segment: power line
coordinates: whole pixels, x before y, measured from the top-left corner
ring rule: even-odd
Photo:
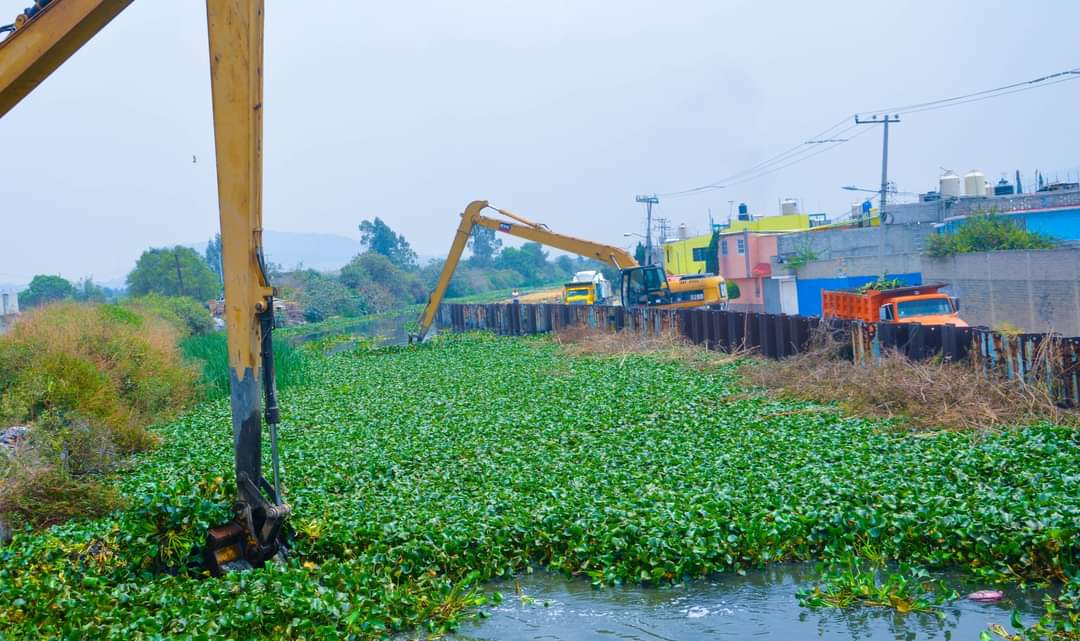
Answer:
[[[722,187],[736,186],[744,183],[753,181],[804,161],[833,149],[841,145],[851,141],[870,131],[869,129],[865,129],[840,142],[827,145],[815,149],[814,152],[803,156],[786,163],[738,180],[726,183]]]
[[[953,105],[950,103],[963,104],[975,101],[968,99],[975,98],[987,99],[1016,92],[1012,90],[1019,88],[1024,91],[1080,78],[1080,68],[1074,68],[1050,74],[1029,80],[1013,83],[1003,86],[947,98],[901,106],[875,110],[861,113],[894,113],[898,112],[907,113],[915,113],[931,110],[930,107],[941,106],[941,108]],[[1052,80],[1055,82],[1046,82]]]
[[[699,186],[683,190],[656,194],[656,196],[667,198],[677,198],[728,187],[749,182],[802,162],[852,140],[869,130],[865,130],[846,138],[841,137],[858,125],[851,125],[839,131],[838,127],[850,121],[848,116],[830,127],[771,157],[740,171]],[[952,97],[884,109],[877,111],[899,115],[903,113],[912,114],[976,102],[1080,79],[1080,68],[1072,68],[1024,81]]]
[[[733,174],[728,175],[700,186],[680,191],[657,194],[658,196],[671,197],[689,194],[723,187],[722,183],[784,160],[805,150],[806,143],[800,143],[754,165]],[[833,131],[842,125],[849,122],[849,117],[845,117],[830,127],[809,137],[808,140],[814,140],[829,137],[836,137],[849,130],[855,128],[850,126],[841,132]]]

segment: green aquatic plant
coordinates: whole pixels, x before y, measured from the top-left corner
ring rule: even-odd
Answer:
[[[17,531],[11,546],[0,548],[0,629],[7,638],[378,638],[449,630],[484,601],[479,584],[541,566],[601,584],[666,584],[789,561],[859,558],[910,569],[898,579],[839,578],[822,584],[870,590],[877,601],[899,595],[915,609],[931,594],[913,568],[959,570],[982,582],[1052,583],[1077,574],[1080,530],[1080,435],[1072,428],[1047,424],[989,432],[909,433],[821,405],[746,395],[735,362],[702,369],[645,354],[569,356],[551,339],[446,334],[421,346],[311,354],[308,381],[281,390],[281,446],[287,499],[294,510],[291,555],[287,563],[210,581],[187,562],[198,553],[193,533],[228,506],[199,484],[232,478],[232,437],[227,399],[205,402],[159,430],[164,446],[143,455],[113,482],[130,506],[102,518],[73,522],[41,532]],[[146,500],[179,517],[160,528],[131,528],[130,520],[148,524],[160,510],[138,511]],[[180,526],[175,545],[159,535]],[[94,546],[112,536],[120,545]]]
[[[821,575],[820,585],[800,591],[797,596],[801,605],[808,607],[820,607],[824,606],[841,608],[859,605],[891,608],[902,614],[913,612],[941,612],[936,608],[958,598],[958,594],[939,580],[933,579],[927,570],[902,564],[895,570],[850,554],[840,559],[818,564],[818,571]]]

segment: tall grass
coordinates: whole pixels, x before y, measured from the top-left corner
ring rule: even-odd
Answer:
[[[205,394],[209,397],[214,398],[229,395],[229,369],[226,334],[222,332],[189,337],[181,342],[181,350],[186,359],[201,363],[202,369],[201,383]],[[306,352],[302,349],[294,347],[285,341],[274,341],[274,361],[278,388],[285,388],[303,383],[308,377],[310,360]]]
[[[100,482],[99,475],[115,468],[122,456],[152,448],[160,438],[146,427],[176,415],[195,399],[198,373],[177,349],[178,330],[162,319],[143,310],[119,306],[66,302],[35,309],[21,318],[0,340],[0,425],[27,423],[33,427],[15,456],[0,455],[0,517],[38,525],[53,524],[73,516],[92,516],[107,512],[118,504],[119,494]]]

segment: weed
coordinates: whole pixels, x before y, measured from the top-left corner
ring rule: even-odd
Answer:
[[[229,393],[229,372],[227,338],[224,332],[192,336],[181,341],[180,347],[186,359],[201,365],[202,371],[200,382],[204,395],[209,398],[227,397]],[[275,340],[274,345],[274,361],[277,387],[282,389],[303,383],[309,379],[308,362],[309,350],[295,347],[285,340]]]
[[[923,429],[965,429],[994,428],[1037,423],[1042,421],[1075,424],[1077,414],[1059,408],[1045,387],[986,376],[969,363],[949,363],[936,359],[919,362],[887,349],[878,362],[864,366],[851,362],[848,344],[836,341],[826,331],[819,331],[810,351],[779,361],[746,361],[741,369],[747,380],[776,398],[837,403],[850,414],[888,419],[897,423]]]

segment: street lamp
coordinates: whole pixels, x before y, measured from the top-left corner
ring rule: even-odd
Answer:
[[[641,234],[630,232],[624,232],[623,235],[625,237],[636,236],[640,238],[645,238],[645,236]]]

